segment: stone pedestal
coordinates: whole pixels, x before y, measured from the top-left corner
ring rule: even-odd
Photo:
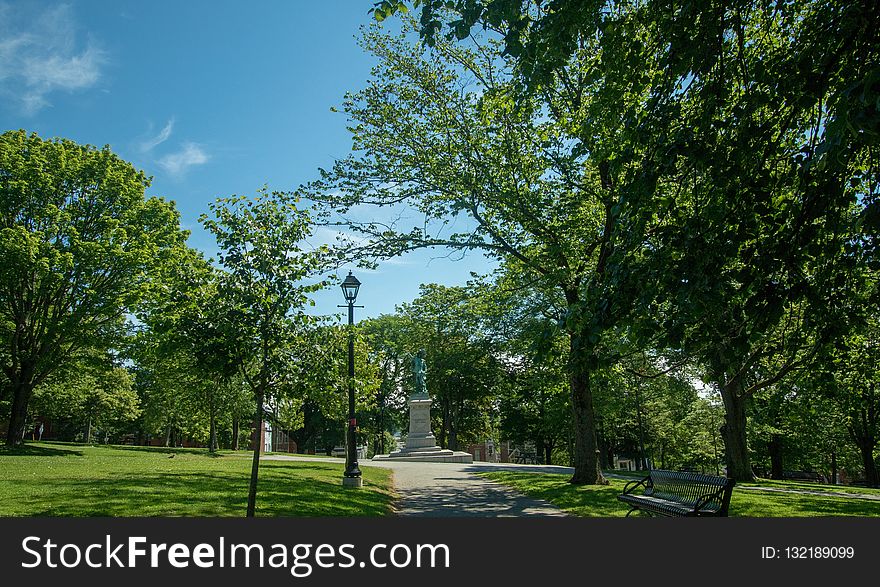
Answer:
[[[472,455],[466,452],[443,449],[436,445],[436,440],[431,430],[430,408],[433,401],[426,395],[412,395],[408,402],[410,410],[409,430],[405,447],[399,451],[395,451],[387,455],[377,455],[372,458],[375,460],[390,459],[406,461],[425,462],[442,462],[473,463]]]
[[[431,430],[430,409],[433,401],[427,397],[413,396],[408,401],[410,413],[409,424],[409,428],[405,450],[410,451],[432,447],[436,446],[436,440]]]

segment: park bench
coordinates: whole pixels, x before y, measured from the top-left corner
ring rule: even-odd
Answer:
[[[617,497],[631,508],[627,516],[637,510],[650,514],[669,516],[727,516],[732,489],[735,483],[733,479],[696,473],[659,470],[653,470],[647,477],[627,483],[622,494]],[[639,493],[634,492],[640,487],[644,488]]]
[[[522,464],[539,464],[538,457],[536,453],[527,452],[523,452],[518,454],[515,462]]]
[[[785,480],[814,482],[819,483],[826,482],[822,475],[816,472],[806,471],[783,471],[782,478]]]

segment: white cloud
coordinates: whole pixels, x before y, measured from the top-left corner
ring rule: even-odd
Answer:
[[[177,176],[183,175],[190,167],[206,163],[209,159],[208,155],[198,144],[189,142],[184,144],[180,151],[166,155],[159,159],[158,164],[167,172],[172,175]]]
[[[350,242],[358,244],[364,243],[368,240],[365,237],[356,235],[352,233],[336,229],[326,226],[318,226],[314,229],[312,237],[308,240],[316,247],[322,245],[337,245],[341,242]]]
[[[174,125],[174,118],[172,117],[161,130],[157,135],[146,139],[140,145],[140,149],[142,153],[147,153],[151,151],[156,147],[169,139],[172,133]]]
[[[72,92],[89,88],[95,85],[101,77],[101,68],[106,61],[105,53],[90,40],[86,40],[84,48],[77,40],[77,29],[70,5],[61,5],[35,14],[26,12],[26,5],[20,4],[15,7],[5,3],[0,3],[0,95],[17,103],[26,114],[32,114],[50,105],[49,96],[58,91]]]

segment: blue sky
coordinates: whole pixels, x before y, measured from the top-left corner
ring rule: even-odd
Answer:
[[[44,137],[62,137],[99,146],[109,143],[115,152],[154,178],[148,193],[176,201],[185,227],[193,231],[190,244],[213,256],[214,240],[202,231],[196,219],[213,199],[234,194],[252,194],[264,184],[276,190],[291,190],[316,176],[317,169],[349,154],[351,143],[344,114],[331,112],[331,107],[340,105],[345,92],[360,89],[367,81],[372,60],[355,42],[359,26],[369,24],[371,0],[233,2],[229,1],[141,1],[97,0],[75,3],[0,0],[0,131],[23,128]],[[363,286],[358,301],[366,306],[357,318],[392,312],[395,305],[415,298],[420,283],[464,284],[471,271],[488,272],[490,263],[474,252],[461,261],[447,258],[448,251],[424,251],[382,263],[376,272],[354,269]],[[338,288],[315,295],[318,313],[334,313],[342,298]]]

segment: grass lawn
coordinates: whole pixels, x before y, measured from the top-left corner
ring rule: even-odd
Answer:
[[[546,500],[572,514],[587,517],[624,517],[628,511],[628,507],[616,498],[623,490],[626,480],[610,479],[610,484],[605,486],[575,486],[568,483],[569,475],[500,471],[480,473],[488,478],[510,486],[527,495]],[[827,516],[880,516],[880,501],[842,497],[828,497],[744,489],[735,487],[732,495],[729,515],[737,517],[804,517]],[[873,489],[873,494],[880,495],[880,491]],[[820,489],[814,485],[808,488]],[[798,485],[793,488],[804,489]],[[828,486],[821,486],[822,491]]]
[[[840,485],[806,482],[774,480],[761,478],[757,483],[741,483],[737,485],[775,487],[802,490],[849,494],[864,494],[880,496],[880,489],[858,486]]]
[[[249,453],[226,451],[212,457],[203,449],[179,449],[124,446],[92,446],[56,443],[34,443],[12,450],[0,447],[0,516],[245,516],[251,464]],[[364,489],[348,491],[341,486],[343,464],[316,462],[261,461],[256,512],[257,516],[381,516],[389,513],[393,496],[390,470],[370,467],[363,470]]]

